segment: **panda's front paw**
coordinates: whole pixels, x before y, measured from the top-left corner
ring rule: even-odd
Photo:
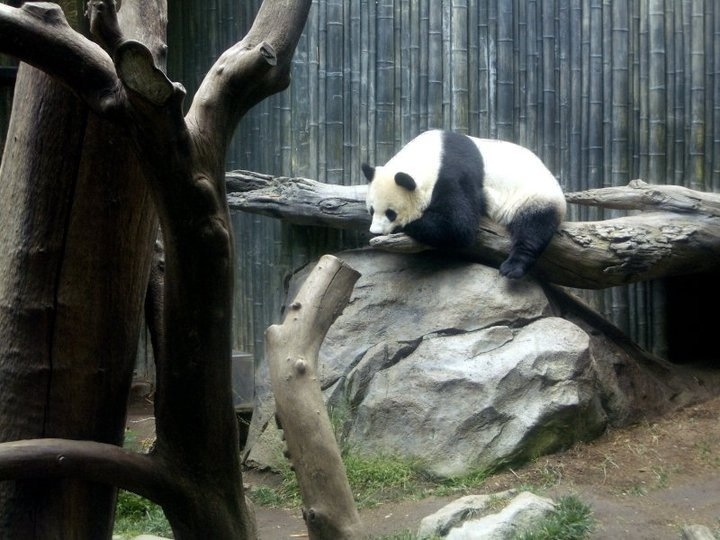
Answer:
[[[515,261],[505,260],[501,265],[499,269],[500,274],[505,277],[511,279],[519,279],[525,276],[528,270],[528,265],[523,264],[519,262]]]

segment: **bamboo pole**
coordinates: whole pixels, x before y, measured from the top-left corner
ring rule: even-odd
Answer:
[[[390,158],[397,148],[395,136],[394,108],[395,88],[395,57],[393,4],[392,0],[379,0],[377,4],[377,48],[376,52],[377,60],[376,71],[377,75],[376,86],[376,105],[375,114],[377,123],[375,129],[376,163],[383,163]]]
[[[689,63],[689,58],[686,58],[685,51],[688,46],[686,38],[688,34],[685,23],[686,17],[683,1],[676,1],[673,30],[674,60],[674,76],[673,85],[675,92],[672,114],[673,124],[673,145],[670,151],[673,155],[672,184],[682,184],[685,174],[685,153],[683,148],[686,143],[685,132],[686,128],[685,124],[686,120],[685,107],[687,89],[686,79],[688,75],[685,68]]]
[[[325,133],[326,171],[327,177],[326,182],[336,184],[342,182],[344,170],[344,133],[343,114],[344,108],[343,73],[344,68],[343,57],[344,28],[343,19],[343,8],[344,0],[326,0],[324,4],[326,13],[324,39],[321,38],[325,52],[325,57],[321,64],[324,68],[325,74],[325,102],[326,119]]]
[[[479,22],[476,2],[471,1],[468,6],[468,99],[468,109],[467,126],[469,134],[476,136],[480,133],[479,128],[479,107],[480,91],[478,78],[479,68],[479,56],[480,52],[479,43]]]
[[[581,2],[571,2],[570,27],[570,77],[571,81],[569,91],[573,98],[570,102],[570,124],[569,163],[567,176],[561,177],[561,182],[565,190],[581,190],[580,186],[570,186],[574,179],[579,179],[585,176],[583,168],[582,117],[583,108],[582,103],[583,79],[582,79],[584,51],[586,37],[582,33],[584,29]]]
[[[570,56],[572,36],[573,32],[569,25],[571,16],[569,2],[561,0],[557,9],[557,33],[556,46],[560,51],[557,69],[556,81],[558,101],[557,148],[555,152],[557,156],[554,173],[562,178],[570,178],[568,167],[572,160],[570,154],[570,139],[572,126],[570,105],[572,101],[563,98],[570,95],[571,83],[571,60]]]
[[[542,112],[542,126],[541,147],[537,149],[540,155],[550,170],[557,170],[557,116],[555,79],[556,73],[556,57],[554,53],[555,43],[555,20],[552,3],[544,2],[540,4],[542,9],[541,25],[542,77],[542,92],[541,96]]]
[[[344,61],[346,66],[344,88],[345,96],[344,121],[346,152],[344,168],[345,183],[358,183],[360,179],[360,169],[358,165],[364,160],[361,143],[359,136],[359,130],[353,129],[354,123],[360,103],[360,96],[362,84],[360,55],[357,50],[364,29],[362,25],[362,14],[360,10],[360,3],[356,1],[351,3],[345,3],[347,27],[344,49],[345,57]]]
[[[428,18],[428,52],[427,50],[428,74],[427,105],[428,113],[428,128],[441,128],[443,125],[443,116],[442,112],[443,104],[443,57],[442,34],[442,10],[438,8],[436,1],[429,9]]]
[[[648,44],[649,48],[648,89],[648,114],[649,118],[648,127],[648,167],[647,177],[650,182],[658,182],[665,177],[667,169],[666,150],[668,146],[666,139],[667,107],[666,101],[667,79],[665,69],[667,54],[666,45],[667,41],[665,33],[666,25],[663,0],[649,0],[648,17]]]
[[[416,107],[418,110],[418,131],[422,131],[427,130],[430,124],[429,115],[429,100],[428,91],[430,84],[429,61],[429,42],[430,0],[420,0],[419,5],[419,26],[418,37],[419,41],[418,56],[418,71],[419,75],[418,80],[419,86]]]
[[[451,75],[451,100],[450,104],[451,118],[451,130],[459,132],[467,133],[468,129],[467,123],[469,106],[468,79],[469,79],[468,64],[468,0],[453,0],[451,6],[451,48],[450,53],[452,70],[448,70]]]
[[[691,178],[689,187],[701,190],[705,189],[704,142],[705,136],[704,105],[705,93],[703,84],[705,79],[704,72],[704,16],[701,1],[690,2],[689,11],[690,54],[689,110],[690,116],[688,157],[689,155],[688,172]]]
[[[480,36],[478,43],[478,87],[479,91],[478,102],[478,125],[477,129],[480,136],[487,137],[492,136],[491,123],[491,110],[490,105],[492,98],[492,92],[490,70],[490,54],[491,56],[490,43],[491,40],[489,22],[489,12],[488,3],[482,1],[478,7],[478,32]]]
[[[514,98],[513,94],[514,80],[513,51],[513,2],[499,2],[497,13],[497,47],[496,114],[497,138],[505,140],[514,140]]]

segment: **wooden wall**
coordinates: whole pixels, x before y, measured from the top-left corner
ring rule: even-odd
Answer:
[[[228,155],[228,169],[242,168],[275,174],[306,176],[334,183],[361,183],[360,161],[382,162],[421,130],[440,127],[480,136],[506,138],[530,147],[542,157],[567,191],[622,184],[639,177],[654,183],[672,183],[709,191],[720,191],[720,2],[705,0],[315,0],[295,61],[291,88],[256,107],[243,121]],[[235,348],[262,356],[264,328],[280,319],[284,276],[294,268],[323,253],[365,243],[365,234],[287,226],[269,218],[234,214],[237,251],[236,326]],[[169,74],[188,88],[188,101],[219,53],[244,35],[261,1],[183,0],[169,3]],[[664,282],[652,282],[584,295],[637,341],[662,355],[667,351],[667,297]],[[0,138],[5,131],[9,110],[9,91],[0,91]],[[571,208],[571,220],[610,217],[591,209]]]

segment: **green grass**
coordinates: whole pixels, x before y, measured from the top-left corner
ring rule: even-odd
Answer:
[[[142,534],[152,534],[172,539],[172,530],[163,512],[161,507],[136,494],[121,490],[118,494],[118,499],[113,534],[125,537],[132,537]]]
[[[476,471],[464,476],[434,482],[419,470],[416,462],[380,456],[365,457],[349,454],[344,459],[348,477],[358,507],[363,508],[394,500],[424,497],[430,495],[462,495],[482,485],[489,475],[486,471]],[[555,510],[546,518],[538,522],[532,530],[517,536],[515,540],[581,540],[587,538],[595,525],[590,508],[576,497],[568,496],[559,499]],[[144,533],[172,538],[172,531],[160,507],[133,493],[119,491],[114,534],[129,538]],[[249,492],[254,504],[273,507],[292,507],[302,505],[295,475],[288,465],[280,474],[276,487],[256,486]],[[382,537],[382,540],[415,540],[413,531],[403,531],[390,536]]]
[[[358,508],[367,508],[386,502],[404,499],[418,499],[432,495],[441,496],[463,495],[482,485],[490,474],[484,470],[478,470],[460,477],[437,480],[423,472],[416,461],[387,456],[362,456],[348,451],[343,457],[347,477]],[[260,485],[253,487],[249,494],[254,503],[262,506],[279,507],[289,507],[301,505],[299,490],[295,474],[288,466],[279,471],[278,487],[271,487]]]
[[[377,456],[373,457],[362,457],[349,453],[343,457],[347,475],[356,504],[361,508],[371,507],[383,502],[427,495],[427,491],[431,486],[426,477],[412,461]],[[262,506],[279,507],[287,507],[298,506],[302,504],[296,477],[293,471],[287,466],[278,471],[278,487],[254,486],[248,494],[254,503]]]
[[[374,506],[382,502],[413,497],[426,493],[427,479],[420,471],[416,463],[410,460],[402,460],[384,456],[362,457],[353,454],[349,454],[344,457],[344,462],[349,483],[358,507],[362,508]]]
[[[516,540],[582,540],[587,538],[594,528],[595,524],[590,507],[575,496],[565,496],[558,499],[555,510],[545,518],[541,520],[530,530],[516,536]]]
[[[415,533],[408,529],[397,533],[389,535],[377,537],[372,537],[372,540],[416,540],[417,537]],[[433,538],[429,540],[436,540]],[[439,536],[437,540],[440,540]]]
[[[259,506],[274,507],[297,507],[302,505],[298,482],[295,474],[288,465],[284,467],[279,473],[279,482],[277,487],[273,487],[262,485],[254,486],[249,490],[248,495],[253,502]]]
[[[443,496],[462,495],[484,484],[491,472],[484,469],[478,469],[465,475],[440,480],[432,491],[432,495]]]

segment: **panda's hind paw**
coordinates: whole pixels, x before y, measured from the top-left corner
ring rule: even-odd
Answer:
[[[515,261],[505,260],[501,265],[499,269],[500,274],[505,277],[511,279],[520,279],[526,275],[528,269],[527,265],[524,265]]]

